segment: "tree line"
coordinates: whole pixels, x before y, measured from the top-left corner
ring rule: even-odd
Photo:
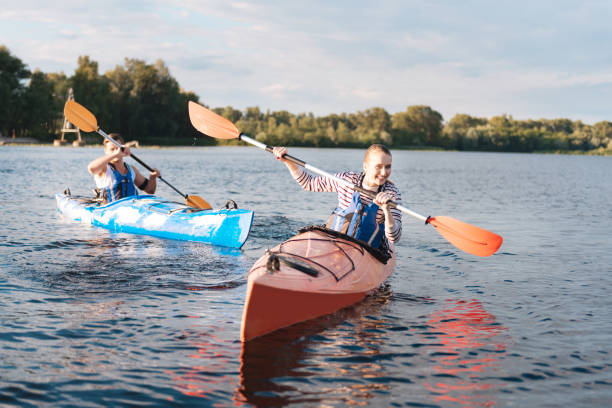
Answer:
[[[6,46],[0,46],[0,131],[4,137],[11,136],[35,138],[43,142],[50,142],[59,136],[63,122],[63,109],[69,88],[73,89],[76,101],[83,105],[95,115],[100,126],[108,132],[119,132],[128,140],[137,140],[143,144],[178,145],[192,143],[197,134],[189,122],[187,106],[189,100],[199,101],[196,94],[181,90],[179,84],[171,75],[163,61],[159,60],[151,65],[142,60],[126,58],[123,65],[119,65],[103,74],[99,74],[98,63],[87,56],[79,56],[75,73],[69,77],[63,73],[44,73],[38,70],[30,71],[20,59],[10,54]],[[92,135],[89,140],[100,143],[100,136]]]
[[[94,113],[102,127],[109,132],[119,132],[128,140],[137,140],[144,145],[193,145],[238,143],[234,141],[222,141],[202,136],[191,126],[186,107],[190,100],[203,104],[195,93],[182,90],[162,60],[149,64],[142,60],[125,58],[124,64],[102,74],[98,73],[98,63],[87,56],[79,56],[74,74],[69,76],[63,73],[44,73],[38,70],[30,71],[25,64],[4,46],[0,47],[0,132],[4,136],[31,137],[48,143],[59,135],[63,119],[62,112],[68,89],[72,87],[77,101]],[[240,130],[269,145],[333,147],[364,147],[374,143],[383,143],[393,148],[434,148],[460,150],[525,152],[544,151],[578,151],[604,154],[612,152],[612,122],[603,121],[590,125],[567,119],[516,120],[508,115],[495,116],[489,119],[459,113],[446,122],[440,113],[428,106],[412,105],[404,111],[390,114],[380,106],[357,112],[315,116],[311,113],[294,114],[287,111],[262,111],[257,106],[239,110],[229,106],[212,109],[234,123]],[[90,140],[99,142],[98,136],[91,136]]]

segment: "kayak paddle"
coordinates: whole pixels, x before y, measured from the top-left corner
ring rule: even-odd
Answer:
[[[501,236],[486,230],[446,216],[425,217],[397,203],[389,202],[389,205],[428,224],[433,225],[443,237],[456,247],[470,254],[484,257],[492,255],[501,245],[503,240]],[[236,139],[244,141],[272,154],[273,148],[255,140],[246,135],[242,134],[232,122],[212,111],[192,101],[188,101],[189,114],[192,125],[200,132],[211,137],[221,139]],[[326,177],[351,188],[373,199],[376,194],[310,165],[301,160],[286,154],[284,158],[293,163],[322,176]]]
[[[87,109],[73,100],[68,100],[65,105],[64,110],[65,117],[73,124],[81,130],[88,132],[96,132],[103,136],[106,139],[122,149],[124,149],[119,142],[111,138],[111,137],[98,127],[96,117]],[[201,209],[212,209],[211,205],[202,198],[198,196],[184,194],[160,176],[158,178],[179,194],[185,198],[187,204],[193,207]],[[130,154],[131,157],[148,170],[152,172],[154,170],[133,154]]]

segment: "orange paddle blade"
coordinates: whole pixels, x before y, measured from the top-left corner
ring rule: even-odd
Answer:
[[[186,197],[186,204],[196,208],[203,209],[212,209],[212,206],[205,200],[201,197],[193,195],[190,195]]]
[[[93,114],[84,107],[73,100],[68,100],[65,105],[64,110],[64,114],[68,121],[84,132],[94,132],[98,130],[97,120]]]
[[[232,139],[240,137],[240,132],[236,126],[232,122],[210,110],[190,100],[188,104],[189,116],[192,124],[197,130],[206,135],[214,138],[225,139]]]
[[[496,252],[502,244],[503,238],[496,234],[478,227],[472,225],[446,216],[438,216],[429,219],[429,223],[434,226],[443,237],[458,248],[471,254],[484,257],[489,256]]]

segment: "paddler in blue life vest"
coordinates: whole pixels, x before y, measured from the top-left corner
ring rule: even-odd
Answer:
[[[274,147],[273,152],[277,159],[285,163],[294,179],[304,190],[319,192],[337,192],[338,206],[331,215],[327,223],[326,227],[349,235],[367,243],[376,248],[380,248],[384,238],[389,242],[395,243],[400,240],[402,229],[401,212],[395,208],[390,208],[387,203],[392,201],[401,205],[401,194],[399,190],[389,179],[391,174],[392,156],[390,151],[386,146],[379,144],[373,144],[366,151],[363,162],[363,171],[358,173],[349,171],[334,174],[334,176],[348,181],[353,185],[359,186],[376,194],[374,200],[345,185],[327,177],[310,175],[300,167],[284,158],[288,151],[286,147]]]
[[[98,158],[90,162],[88,166],[88,170],[94,177],[99,195],[106,203],[130,196],[137,195],[136,186],[141,190],[149,194],[154,194],[156,187],[156,179],[160,176],[160,172],[156,169],[149,173],[149,178],[144,177],[135,167],[129,166],[122,158],[130,156],[130,151],[129,147],[124,145],[124,139],[117,133],[111,133],[109,136],[120,143],[124,149],[120,148],[110,141],[105,139],[104,144],[104,156]]]

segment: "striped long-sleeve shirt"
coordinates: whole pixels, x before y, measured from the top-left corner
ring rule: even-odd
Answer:
[[[355,190],[330,178],[319,176],[314,176],[306,172],[300,168],[297,168],[298,171],[291,174],[297,182],[305,191],[324,192],[336,192],[338,199],[338,207],[342,209],[348,208],[352,201],[352,197]],[[402,228],[401,211],[395,208],[391,208],[390,210],[395,222],[392,229],[385,224],[385,236],[391,242],[398,242],[401,236]],[[335,173],[334,176],[348,181],[354,185],[360,185],[363,177],[363,173],[358,173],[350,172]],[[390,193],[394,202],[401,204],[401,194],[398,188],[393,184],[389,182],[385,182],[381,191]],[[376,217],[378,223],[384,223],[385,219],[383,210],[379,207]],[[360,193],[360,198],[363,204],[368,205],[374,200]]]

